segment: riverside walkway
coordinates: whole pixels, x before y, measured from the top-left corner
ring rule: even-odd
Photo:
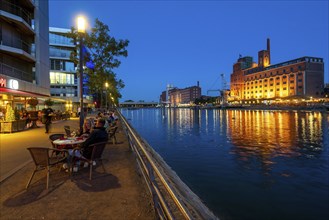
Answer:
[[[63,171],[59,172],[54,169],[50,176],[50,185],[49,190],[46,190],[46,179],[44,171],[37,172],[28,190],[24,189],[34,168],[34,164],[26,147],[52,147],[48,137],[51,133],[64,133],[63,125],[68,125],[74,128],[78,127],[79,122],[78,118],[71,118],[70,120],[53,122],[50,134],[45,134],[45,130],[43,126],[37,128],[10,134],[0,134],[0,172],[1,176],[0,189],[0,219],[102,219],[156,219],[151,197],[143,180],[137,169],[135,156],[129,147],[129,143],[125,134],[120,127],[117,136],[118,143],[114,145],[110,142],[106,148],[103,156],[107,159],[104,163],[107,172],[103,173],[102,167],[97,167],[93,174],[93,179],[90,181],[88,177],[89,173],[89,169],[87,168],[80,170],[71,177]]]

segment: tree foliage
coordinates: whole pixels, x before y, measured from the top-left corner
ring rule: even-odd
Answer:
[[[96,18],[95,24],[90,33],[84,33],[84,45],[91,50],[89,53],[84,54],[84,62],[92,61],[94,65],[94,69],[88,69],[83,72],[89,75],[88,85],[91,93],[95,94],[99,98],[101,97],[106,98],[102,95],[105,90],[108,96],[110,96],[108,100],[113,100],[113,102],[117,104],[118,100],[121,96],[120,90],[124,87],[124,82],[120,79],[118,79],[114,69],[119,67],[122,62],[118,59],[121,57],[128,57],[127,47],[130,41],[126,40],[117,39],[110,35],[110,30],[108,26]],[[78,39],[79,36],[75,28],[72,27],[68,36],[74,39]],[[71,55],[71,59],[77,66],[79,62],[76,50]],[[105,82],[108,82],[108,87],[105,87]]]

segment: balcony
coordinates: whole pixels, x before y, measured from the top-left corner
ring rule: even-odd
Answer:
[[[10,54],[13,56],[20,57],[20,58],[30,62],[35,62],[35,57],[32,55],[31,50],[31,44],[19,38],[12,36],[8,34],[1,34],[0,37],[0,51]]]
[[[33,76],[31,71],[31,73],[25,72],[8,65],[1,63],[0,64],[0,72],[4,75],[29,82],[33,83]]]
[[[33,35],[35,34],[32,25],[33,14],[25,9],[5,0],[1,0],[0,5],[0,16],[4,19],[9,23],[23,30],[25,33]]]

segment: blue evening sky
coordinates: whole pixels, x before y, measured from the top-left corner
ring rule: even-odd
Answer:
[[[252,56],[256,63],[258,51],[266,49],[266,39],[271,38],[271,63],[275,64],[305,56],[311,56],[324,58],[325,66],[325,82],[329,83],[328,70],[328,28],[328,0],[278,1],[234,1],[187,1],[183,0],[171,1],[162,1],[150,0],[146,1],[81,0],[49,0],[50,27],[69,28],[76,25],[75,18],[81,14],[86,16],[91,27],[96,18],[109,26],[111,36],[120,39],[127,39],[131,42],[128,47],[128,57],[119,59],[123,62],[120,67],[115,70],[118,78],[123,80],[126,86],[121,92],[123,97],[121,101],[130,100],[158,101],[161,92],[165,90],[168,83],[180,88],[196,85],[198,80],[202,89],[202,94],[207,95],[207,90],[222,89],[222,81],[219,74],[224,74],[228,85],[233,66],[240,54],[244,56]],[[219,95],[215,92],[209,92],[209,95]]]

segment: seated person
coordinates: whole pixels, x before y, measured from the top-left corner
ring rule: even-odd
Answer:
[[[87,117],[84,121],[83,130],[83,134],[90,134],[92,130],[93,126],[94,128],[94,123],[93,118],[88,118],[87,120]]]
[[[70,156],[83,157],[89,159],[90,159],[92,154],[93,148],[90,147],[90,145],[101,142],[104,142],[108,140],[108,134],[104,126],[105,124],[105,120],[101,118],[100,117],[97,121],[95,126],[93,130],[88,137],[85,142],[84,141],[81,147],[81,150],[75,150],[71,149],[69,150],[69,154]]]

